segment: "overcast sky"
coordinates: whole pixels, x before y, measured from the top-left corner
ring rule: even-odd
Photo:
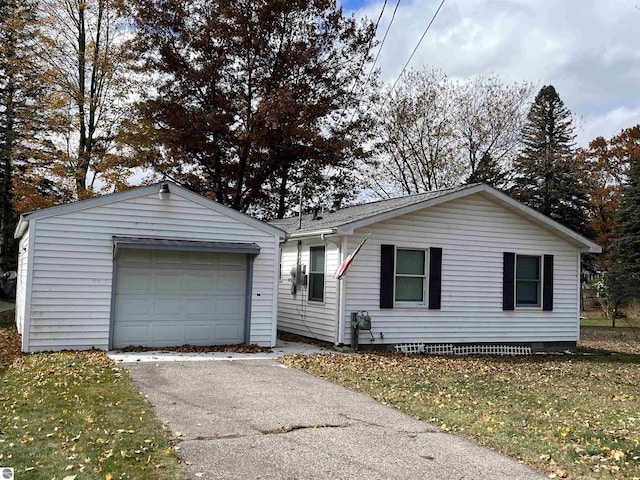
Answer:
[[[598,135],[608,138],[640,122],[640,0],[594,1],[578,0],[446,0],[444,5],[409,66],[417,68],[427,65],[442,69],[452,79],[466,79],[474,76],[495,74],[507,82],[528,80],[539,86],[553,84],[565,104],[579,119],[578,146],[585,146]],[[383,81],[394,82],[439,5],[441,0],[402,0],[378,61]],[[342,0],[345,11],[374,20],[379,17],[383,2],[376,0]],[[389,0],[378,29],[378,40],[382,39],[397,1]]]

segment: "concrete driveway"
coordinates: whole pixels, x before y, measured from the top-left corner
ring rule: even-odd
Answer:
[[[294,369],[287,368],[273,360],[210,362],[174,362],[121,364],[128,369],[141,392],[147,396],[161,419],[172,431],[181,433],[180,455],[190,479],[405,479],[541,479],[546,477],[516,461],[455,436],[443,433],[433,426],[403,414],[368,397]]]

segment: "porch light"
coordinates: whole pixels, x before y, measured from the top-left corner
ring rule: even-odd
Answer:
[[[158,195],[161,200],[167,200],[170,198],[171,194],[168,183],[163,183],[160,188]]]

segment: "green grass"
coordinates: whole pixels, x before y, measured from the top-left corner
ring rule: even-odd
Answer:
[[[3,354],[5,364],[0,366],[0,465],[16,468],[16,479],[62,479],[77,476],[77,480],[92,479],[185,479],[174,447],[147,400],[139,394],[126,371],[118,367],[101,352],[66,352],[29,355],[16,358]],[[16,329],[5,320],[8,315],[0,315],[0,348],[5,352],[15,347]]]
[[[606,316],[602,310],[598,309],[591,309],[581,312],[580,323],[582,327],[612,327],[612,320]],[[617,318],[615,323],[616,327],[631,328],[640,328],[640,318],[629,316]]]
[[[329,379],[357,391],[362,392],[418,418],[439,425],[443,430],[459,434],[518,459],[555,477],[640,479],[640,356],[628,354],[593,356],[465,357],[434,357],[368,353],[349,356],[327,355],[291,356],[281,360],[286,364]]]

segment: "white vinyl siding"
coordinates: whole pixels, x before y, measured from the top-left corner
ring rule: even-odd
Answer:
[[[513,342],[576,341],[578,329],[577,265],[578,249],[552,233],[482,194],[475,194],[433,207],[391,219],[357,230],[355,235],[348,237],[348,250],[355,248],[367,234],[372,234],[346,275],[344,334],[346,344],[350,343],[349,313],[366,309],[372,317],[372,332],[377,343],[382,333],[384,343]],[[421,308],[396,306],[392,309],[379,309],[380,283],[380,250],[382,244],[393,245],[397,248],[426,249],[433,247],[442,247],[442,302],[440,310],[430,310],[425,306]],[[554,309],[549,312],[533,309],[502,310],[503,256],[504,251],[537,256],[554,255]],[[372,342],[367,334],[359,337],[362,344]]]
[[[113,265],[113,236],[147,237],[205,241],[256,243],[262,249],[254,261],[251,306],[251,327],[250,342],[264,346],[273,346],[275,323],[274,277],[277,266],[278,239],[275,235],[257,229],[217,210],[196,203],[173,190],[170,200],[159,200],[157,193],[136,197],[30,221],[36,224],[35,247],[31,255],[33,266],[29,351],[96,348],[107,349],[110,329]]]
[[[282,277],[279,282],[278,309],[278,328],[284,331],[333,343],[335,342],[336,332],[337,293],[338,281],[333,278],[333,274],[339,263],[338,257],[339,251],[336,245],[329,242],[325,243],[325,251],[324,302],[310,301],[308,297],[308,286],[298,286],[297,292],[295,296],[291,293],[290,270],[296,265],[297,253],[297,247],[295,239],[283,244],[282,251]],[[307,266],[307,274],[310,270],[310,246],[322,246],[318,239],[312,242],[306,241],[302,242],[301,263]]]
[[[15,317],[17,329],[20,334],[22,334],[23,330],[25,311],[25,304],[27,285],[27,270],[29,255],[29,233],[28,230],[19,241],[19,246],[17,272],[16,296],[15,311]]]

